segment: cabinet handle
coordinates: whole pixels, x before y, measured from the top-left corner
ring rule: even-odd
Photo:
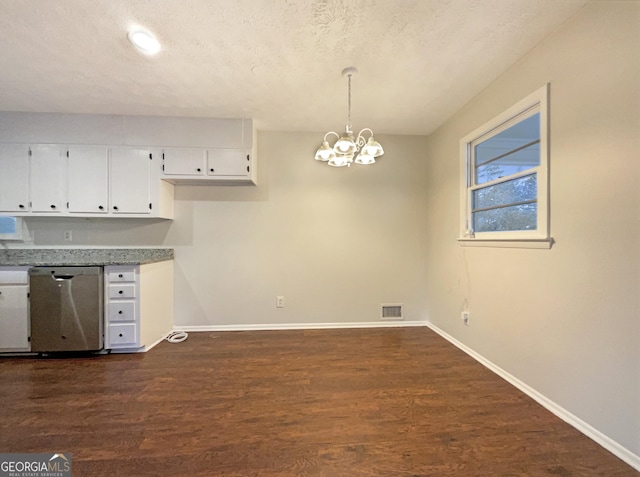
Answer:
[[[56,209],[56,206],[52,204],[50,207],[52,209]]]
[[[98,207],[99,210],[103,210],[105,208],[101,205],[99,206]]]
[[[113,206],[113,209],[117,211],[118,209],[118,207],[117,206]]]
[[[123,274],[119,274],[118,276],[119,278],[123,278]]]

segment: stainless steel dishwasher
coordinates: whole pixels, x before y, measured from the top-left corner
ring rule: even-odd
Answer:
[[[102,267],[70,267],[34,267],[29,270],[30,296],[31,352],[91,351],[103,349],[103,274]]]

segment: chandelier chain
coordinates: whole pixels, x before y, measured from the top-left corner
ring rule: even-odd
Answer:
[[[349,129],[350,131],[351,129],[351,79],[352,75],[350,73],[348,76],[348,116],[347,125]]]

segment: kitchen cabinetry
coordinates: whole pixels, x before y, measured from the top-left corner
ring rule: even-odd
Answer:
[[[206,150],[194,148],[170,148],[163,150],[163,174],[170,175],[204,176],[206,168]]]
[[[152,209],[150,185],[150,179],[152,155],[148,149],[116,148],[110,150],[110,211],[115,214],[150,214]]]
[[[164,261],[142,265],[114,265],[105,267],[105,315],[106,319],[105,334],[105,348],[117,351],[129,351],[152,346],[171,331],[173,323],[173,261]]]
[[[241,178],[249,178],[251,169],[250,164],[250,155],[249,151],[238,149],[209,149],[207,152],[207,174],[211,176],[224,177],[231,176]]]
[[[89,213],[106,214],[108,210],[108,149],[103,146],[69,146],[68,151],[68,209],[70,213]]]
[[[66,149],[56,145],[38,145],[30,147],[30,203],[32,212],[47,213],[59,213],[65,210],[66,204]]]
[[[54,214],[64,216],[88,217],[107,216],[173,218],[173,185],[160,179],[160,160],[153,162],[151,149],[81,145],[65,147],[56,145],[39,145],[25,146],[0,144],[0,212],[16,216],[41,216]]]
[[[239,184],[255,184],[255,174],[253,170],[251,149],[224,148],[208,149],[186,148],[172,148],[163,150],[163,160],[162,179],[178,184],[212,184],[216,183]]]
[[[24,212],[29,210],[29,146],[20,144],[0,144],[0,211],[7,212]]]
[[[0,352],[21,352],[30,351],[29,330],[29,304],[28,267],[0,267]]]

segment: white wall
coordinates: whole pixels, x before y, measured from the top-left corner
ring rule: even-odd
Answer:
[[[175,220],[166,242],[176,246],[176,325],[202,325],[307,323],[378,322],[381,303],[404,303],[407,321],[425,320],[426,300],[422,291],[425,280],[425,184],[424,137],[380,137],[386,153],[375,165],[336,169],[314,161],[313,156],[323,134],[262,132],[258,134],[259,187],[206,188],[181,186],[176,189]],[[285,308],[275,309],[276,295],[285,296]]]
[[[428,138],[428,185],[427,284],[429,321],[638,456],[640,452],[640,165],[640,88],[640,2],[592,2],[517,63]],[[551,182],[551,232],[557,243],[549,250],[463,248],[457,243],[459,210],[459,172],[458,140],[546,82],[551,84],[550,106]],[[459,316],[467,301],[471,317],[471,327],[464,327]]]

